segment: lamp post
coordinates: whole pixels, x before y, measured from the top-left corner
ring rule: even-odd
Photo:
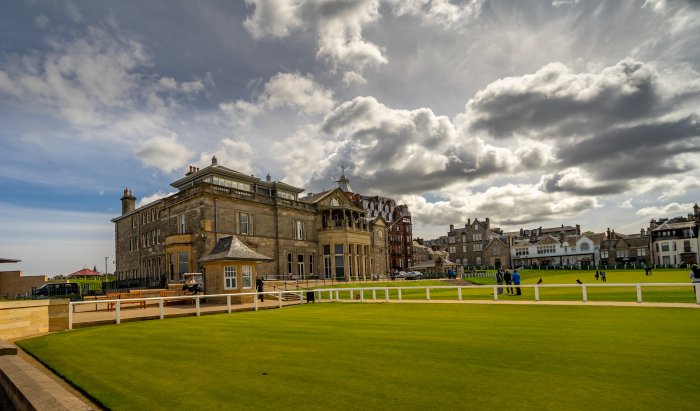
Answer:
[[[109,257],[105,257],[105,281],[107,281],[108,269],[108,261]]]

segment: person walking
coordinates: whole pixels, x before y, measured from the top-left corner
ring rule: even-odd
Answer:
[[[602,282],[606,282],[607,281],[607,277],[605,271],[601,271],[600,277],[601,275],[601,280]]]
[[[512,281],[512,276],[510,270],[506,270],[503,277],[504,277],[504,281],[506,285],[510,285],[512,284],[511,279]],[[507,290],[508,294],[513,294],[513,288],[511,287],[506,287],[506,292]]]
[[[259,293],[258,296],[261,302],[264,302],[264,293],[263,295],[264,288],[264,284],[262,279],[258,278],[256,280],[256,291]]]
[[[700,288],[700,269],[697,264],[693,264],[689,273],[689,277],[694,285],[693,290],[693,292],[696,296],[698,292],[698,288]]]
[[[516,295],[519,296],[521,295],[521,289],[519,286],[521,281],[521,277],[517,270],[517,269],[513,271],[512,277],[512,281],[515,286],[516,284],[515,290],[516,288]]]
[[[503,273],[501,269],[499,269],[496,273],[496,281],[497,283],[500,287],[497,288],[497,295],[502,295],[504,291],[502,286],[504,282],[503,275]]]
[[[595,279],[598,280],[599,278],[599,271],[596,271],[595,275]]]

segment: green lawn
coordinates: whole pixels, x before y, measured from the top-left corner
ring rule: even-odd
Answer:
[[[607,270],[608,283],[622,283],[631,285],[623,287],[596,287],[595,284],[606,284],[595,280],[595,270],[521,270],[522,284],[535,284],[541,277],[544,285],[559,284],[576,284],[577,279],[590,286],[586,288],[588,301],[606,301],[637,302],[635,283],[687,283],[689,286],[675,287],[662,287],[642,286],[642,298],[644,302],[666,302],[695,303],[695,297],[688,275],[688,270],[664,270],[655,270],[653,276],[646,276],[643,270]],[[402,300],[427,300],[425,288],[418,287],[455,285],[455,281],[441,280],[422,280],[420,281],[394,281],[368,284],[362,283],[342,283],[329,288],[386,287],[416,287],[402,290]],[[540,301],[582,301],[582,292],[580,287],[555,288],[541,287],[539,291]],[[493,300],[493,288],[471,289],[464,288],[462,292],[463,299]],[[431,299],[448,300],[458,300],[457,290],[448,290],[432,289],[430,293]],[[522,288],[522,296],[517,297],[506,294],[499,296],[499,299],[510,300],[535,300],[535,293],[533,288]],[[481,277],[468,280],[481,285],[495,285],[495,279],[491,277]],[[389,295],[392,300],[398,299],[398,291],[391,289]],[[340,294],[341,299],[349,299],[349,292],[345,291]],[[384,299],[384,291],[377,291],[377,299]],[[373,294],[369,291],[364,291],[364,298],[369,299]],[[329,293],[324,293],[323,298],[327,298]]]
[[[692,410],[700,403],[700,364],[695,347],[700,339],[700,310],[686,308],[446,305],[404,304],[334,304],[308,304],[281,309],[141,322],[81,329],[22,341],[18,344],[108,407],[117,410],[195,409],[200,410],[237,409],[394,409],[403,410],[478,409],[583,410],[654,409]]]

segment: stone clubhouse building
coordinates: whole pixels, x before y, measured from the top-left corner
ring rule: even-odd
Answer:
[[[116,269],[117,280],[147,280],[174,283],[182,283],[185,273],[204,272],[205,293],[240,292],[254,287],[255,277],[304,279],[311,278],[344,280],[368,278],[373,275],[387,275],[389,268],[389,224],[382,216],[369,220],[367,211],[353,203],[340,188],[301,197],[303,189],[278,181],[272,181],[269,175],[263,180],[219,165],[213,156],[211,165],[201,169],[190,166],[186,176],[170,184],[179,192],[137,208],[136,197],[126,188],[121,199],[123,213],[112,220],[115,225]],[[243,255],[259,255],[255,260],[236,259],[236,253],[229,253],[229,257],[216,259],[216,271],[224,275],[208,275],[206,267],[212,263],[212,253],[220,256],[226,244],[234,244]],[[223,240],[233,236],[237,241]]]

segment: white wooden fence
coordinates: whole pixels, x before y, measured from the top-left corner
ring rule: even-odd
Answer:
[[[581,288],[581,301],[588,302],[588,288],[605,288],[609,287],[632,288],[636,290],[637,303],[642,303],[642,287],[694,287],[695,299],[696,304],[700,305],[700,283],[597,283],[595,284],[549,284],[493,285],[431,286],[381,287],[327,288],[323,289],[264,292],[254,292],[231,294],[196,295],[186,296],[156,297],[90,301],[80,301],[70,302],[69,317],[69,329],[73,329],[73,317],[76,306],[91,304],[114,303],[115,309],[115,321],[118,325],[121,321],[121,303],[128,302],[157,302],[159,310],[159,319],[165,319],[164,304],[171,299],[179,301],[190,299],[194,300],[195,306],[195,315],[200,317],[201,313],[200,299],[205,298],[226,298],[227,313],[232,313],[231,297],[253,296],[253,307],[256,312],[259,308],[259,301],[258,297],[262,294],[275,296],[278,300],[278,307],[283,308],[283,295],[298,295],[299,303],[304,303],[305,294],[313,292],[315,301],[324,302],[324,294],[328,301],[346,301],[340,298],[341,294],[348,294],[350,300],[365,301],[365,292],[372,292],[372,301],[377,301],[377,295],[381,296],[379,300],[390,301],[390,290],[397,290],[397,301],[403,301],[403,290],[424,290],[426,300],[431,301],[431,290],[444,289],[453,289],[457,291],[458,301],[463,301],[463,289],[491,289],[493,293],[493,301],[499,301],[499,289],[520,287],[534,289],[534,301],[540,301],[540,288]]]

